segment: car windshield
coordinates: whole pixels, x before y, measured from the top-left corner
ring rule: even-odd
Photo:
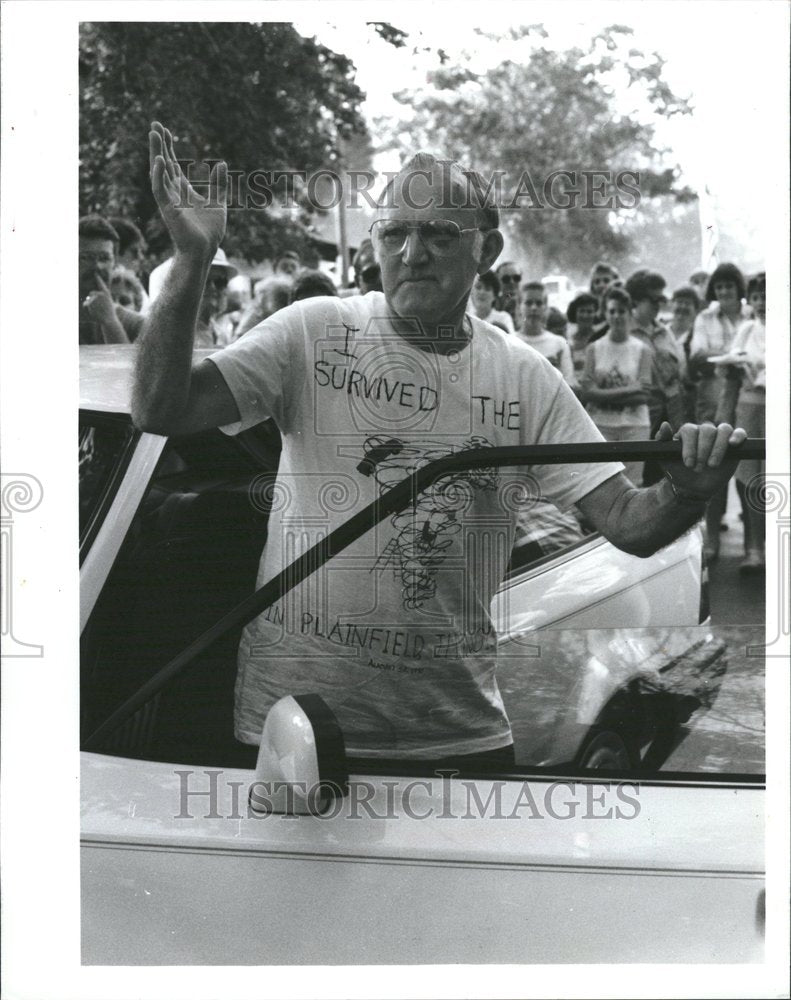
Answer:
[[[549,504],[537,503],[514,545],[508,576],[491,609],[499,635],[497,679],[514,734],[517,769],[607,769],[716,776],[760,774],[764,769],[762,623],[736,626],[709,619],[699,532],[691,532],[670,561],[653,563],[619,553],[588,527],[577,512],[562,514]],[[278,449],[272,428],[261,427],[235,439],[214,431],[168,442],[82,637],[82,722],[89,736],[122,704],[146,687],[164,665],[181,656],[186,665],[91,748],[127,756],[191,763],[254,766],[256,747],[240,745],[233,737],[233,695],[242,618],[194,655],[183,656],[193,640],[254,592],[260,554],[266,542]],[[105,433],[87,424],[81,432],[80,455],[86,454],[85,505],[94,507],[120,457],[130,426]],[[381,769],[387,762],[380,759],[358,764]]]

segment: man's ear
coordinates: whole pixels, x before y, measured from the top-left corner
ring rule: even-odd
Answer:
[[[481,256],[477,269],[477,274],[483,274],[490,269],[503,250],[504,242],[501,232],[496,229],[484,231],[484,237]]]

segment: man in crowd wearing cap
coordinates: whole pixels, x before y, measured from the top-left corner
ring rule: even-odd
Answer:
[[[258,581],[275,577],[286,563],[431,459],[490,446],[602,440],[561,374],[540,354],[465,312],[474,277],[490,268],[503,248],[498,212],[459,166],[420,153],[391,180],[371,229],[385,293],[308,299],[280,311],[226,349],[192,367],[192,351],[200,298],[213,255],[224,233],[227,169],[221,162],[212,169],[209,200],[191,194],[186,210],[175,195],[183,182],[170,133],[155,122],[150,135],[153,192],[177,249],[165,294],[152,306],[139,347],[133,404],[135,425],[155,433],[180,434],[216,427],[233,434],[273,416],[284,435],[277,494],[289,499],[272,513]],[[509,498],[516,471],[483,467],[428,486],[405,510],[391,515],[248,625],[240,643],[235,715],[236,738],[255,745],[270,705],[287,693],[318,692],[337,715],[350,756],[513,762],[512,732],[495,679],[496,636],[490,617],[490,601],[506,570],[517,514]],[[623,476],[620,463],[531,466],[531,476],[544,498],[564,511],[576,504],[590,522],[618,547],[647,556],[698,521],[708,496],[728,479],[736,463],[726,448],[744,439],[744,432],[725,425],[682,429],[683,460],[668,462],[668,478],[650,490],[636,490]]]
[[[234,339],[233,331],[222,320],[226,304],[226,291],[229,280],[238,273],[236,268],[228,262],[225,252],[221,248],[217,248],[209,267],[198,311],[194,342],[196,347],[225,346]],[[166,284],[167,277],[173,265],[174,258],[170,257],[152,271],[149,284],[150,296],[152,303],[158,298]]]

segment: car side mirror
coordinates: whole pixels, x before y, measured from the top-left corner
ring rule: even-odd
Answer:
[[[338,798],[346,794],[348,787],[348,768],[342,731],[333,713],[322,698],[314,693],[283,697],[273,705],[264,722],[253,784],[250,790],[250,808],[257,813],[274,813],[290,815],[321,814]]]

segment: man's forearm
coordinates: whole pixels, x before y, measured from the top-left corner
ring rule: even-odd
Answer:
[[[665,477],[651,487],[624,491],[609,510],[602,532],[614,545],[631,554],[646,557],[670,543],[699,521],[705,515],[706,501],[673,486],[672,481]]]
[[[188,256],[177,252],[160,294],[150,307],[139,340],[131,415],[137,427],[156,433],[174,433],[188,404],[196,319],[212,255]]]

